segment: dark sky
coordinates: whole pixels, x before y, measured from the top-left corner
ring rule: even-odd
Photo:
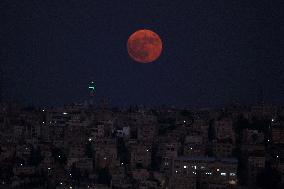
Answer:
[[[1,0],[0,4],[1,24],[1,61],[4,95],[6,101],[14,101],[39,105],[54,105],[81,101],[88,97],[87,87],[90,80],[95,80],[97,84],[97,98],[108,97],[112,105],[123,105],[138,104],[155,105],[164,104],[180,106],[210,106],[223,105],[232,102],[239,102],[245,104],[253,104],[259,100],[262,89],[265,102],[275,104],[284,103],[284,37],[283,0],[186,0],[182,1],[174,0],[64,0],[31,0],[25,1]],[[162,39],[164,48],[161,57],[153,63],[147,65],[136,63],[128,57],[126,43],[130,34],[137,30],[143,28],[150,29],[159,34]]]

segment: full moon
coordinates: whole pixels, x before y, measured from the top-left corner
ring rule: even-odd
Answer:
[[[155,61],[160,55],[162,51],[162,43],[161,39],[158,34],[150,30],[143,29],[135,32],[130,36],[127,42],[127,50],[130,57],[136,61],[140,63],[149,63]]]

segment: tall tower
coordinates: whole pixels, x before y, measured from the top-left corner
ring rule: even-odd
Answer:
[[[94,81],[91,81],[89,84],[88,88],[89,90],[89,105],[92,106],[94,105],[94,99],[96,92],[96,85]]]

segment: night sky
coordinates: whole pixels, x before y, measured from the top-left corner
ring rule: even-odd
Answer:
[[[174,0],[68,0],[31,0],[25,1],[1,0],[0,5],[1,24],[0,29],[1,59],[3,89],[4,100],[37,105],[61,105],[67,103],[80,102],[88,98],[88,85],[91,80],[95,80],[97,85],[97,99],[107,97],[112,105],[119,106],[141,104],[148,105],[203,106],[220,106],[235,102],[246,104],[253,104],[258,102],[262,92],[265,103],[284,104],[284,37],[283,0],[186,0],[182,1]],[[129,36],[138,29],[150,29],[159,34],[163,42],[163,52],[158,60],[149,64],[140,64],[131,60],[127,53],[126,43]]]

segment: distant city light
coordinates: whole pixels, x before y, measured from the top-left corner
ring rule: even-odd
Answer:
[[[184,167],[185,168],[187,168],[186,164]]]
[[[271,121],[274,122],[275,120],[274,121],[273,117]]]
[[[67,112],[63,112],[63,115],[67,115],[68,113]]]
[[[121,165],[125,164],[123,163],[122,161]]]
[[[279,158],[278,154],[276,157],[277,158]]]
[[[60,182],[60,186],[61,185],[64,183]]]
[[[59,155],[58,157],[60,158],[62,156]]]
[[[104,157],[104,161],[105,160],[108,158]]]
[[[92,139],[90,138],[87,140],[92,141]]]
[[[185,123],[186,123],[186,120],[182,121]]]
[[[178,173],[178,170],[174,171],[177,173]]]
[[[231,180],[230,179],[229,184],[235,185],[236,183],[236,181],[235,180]]]
[[[41,122],[44,124],[45,124],[45,122]]]
[[[148,152],[150,150],[147,149],[146,151]]]
[[[223,173],[222,171],[221,176],[226,176],[226,173]]]
[[[43,112],[46,110],[42,109],[42,113]]]
[[[217,172],[221,171],[219,170],[221,169],[217,169]]]
[[[23,166],[22,162],[20,165]]]
[[[52,168],[48,167],[48,171],[49,170]]]

